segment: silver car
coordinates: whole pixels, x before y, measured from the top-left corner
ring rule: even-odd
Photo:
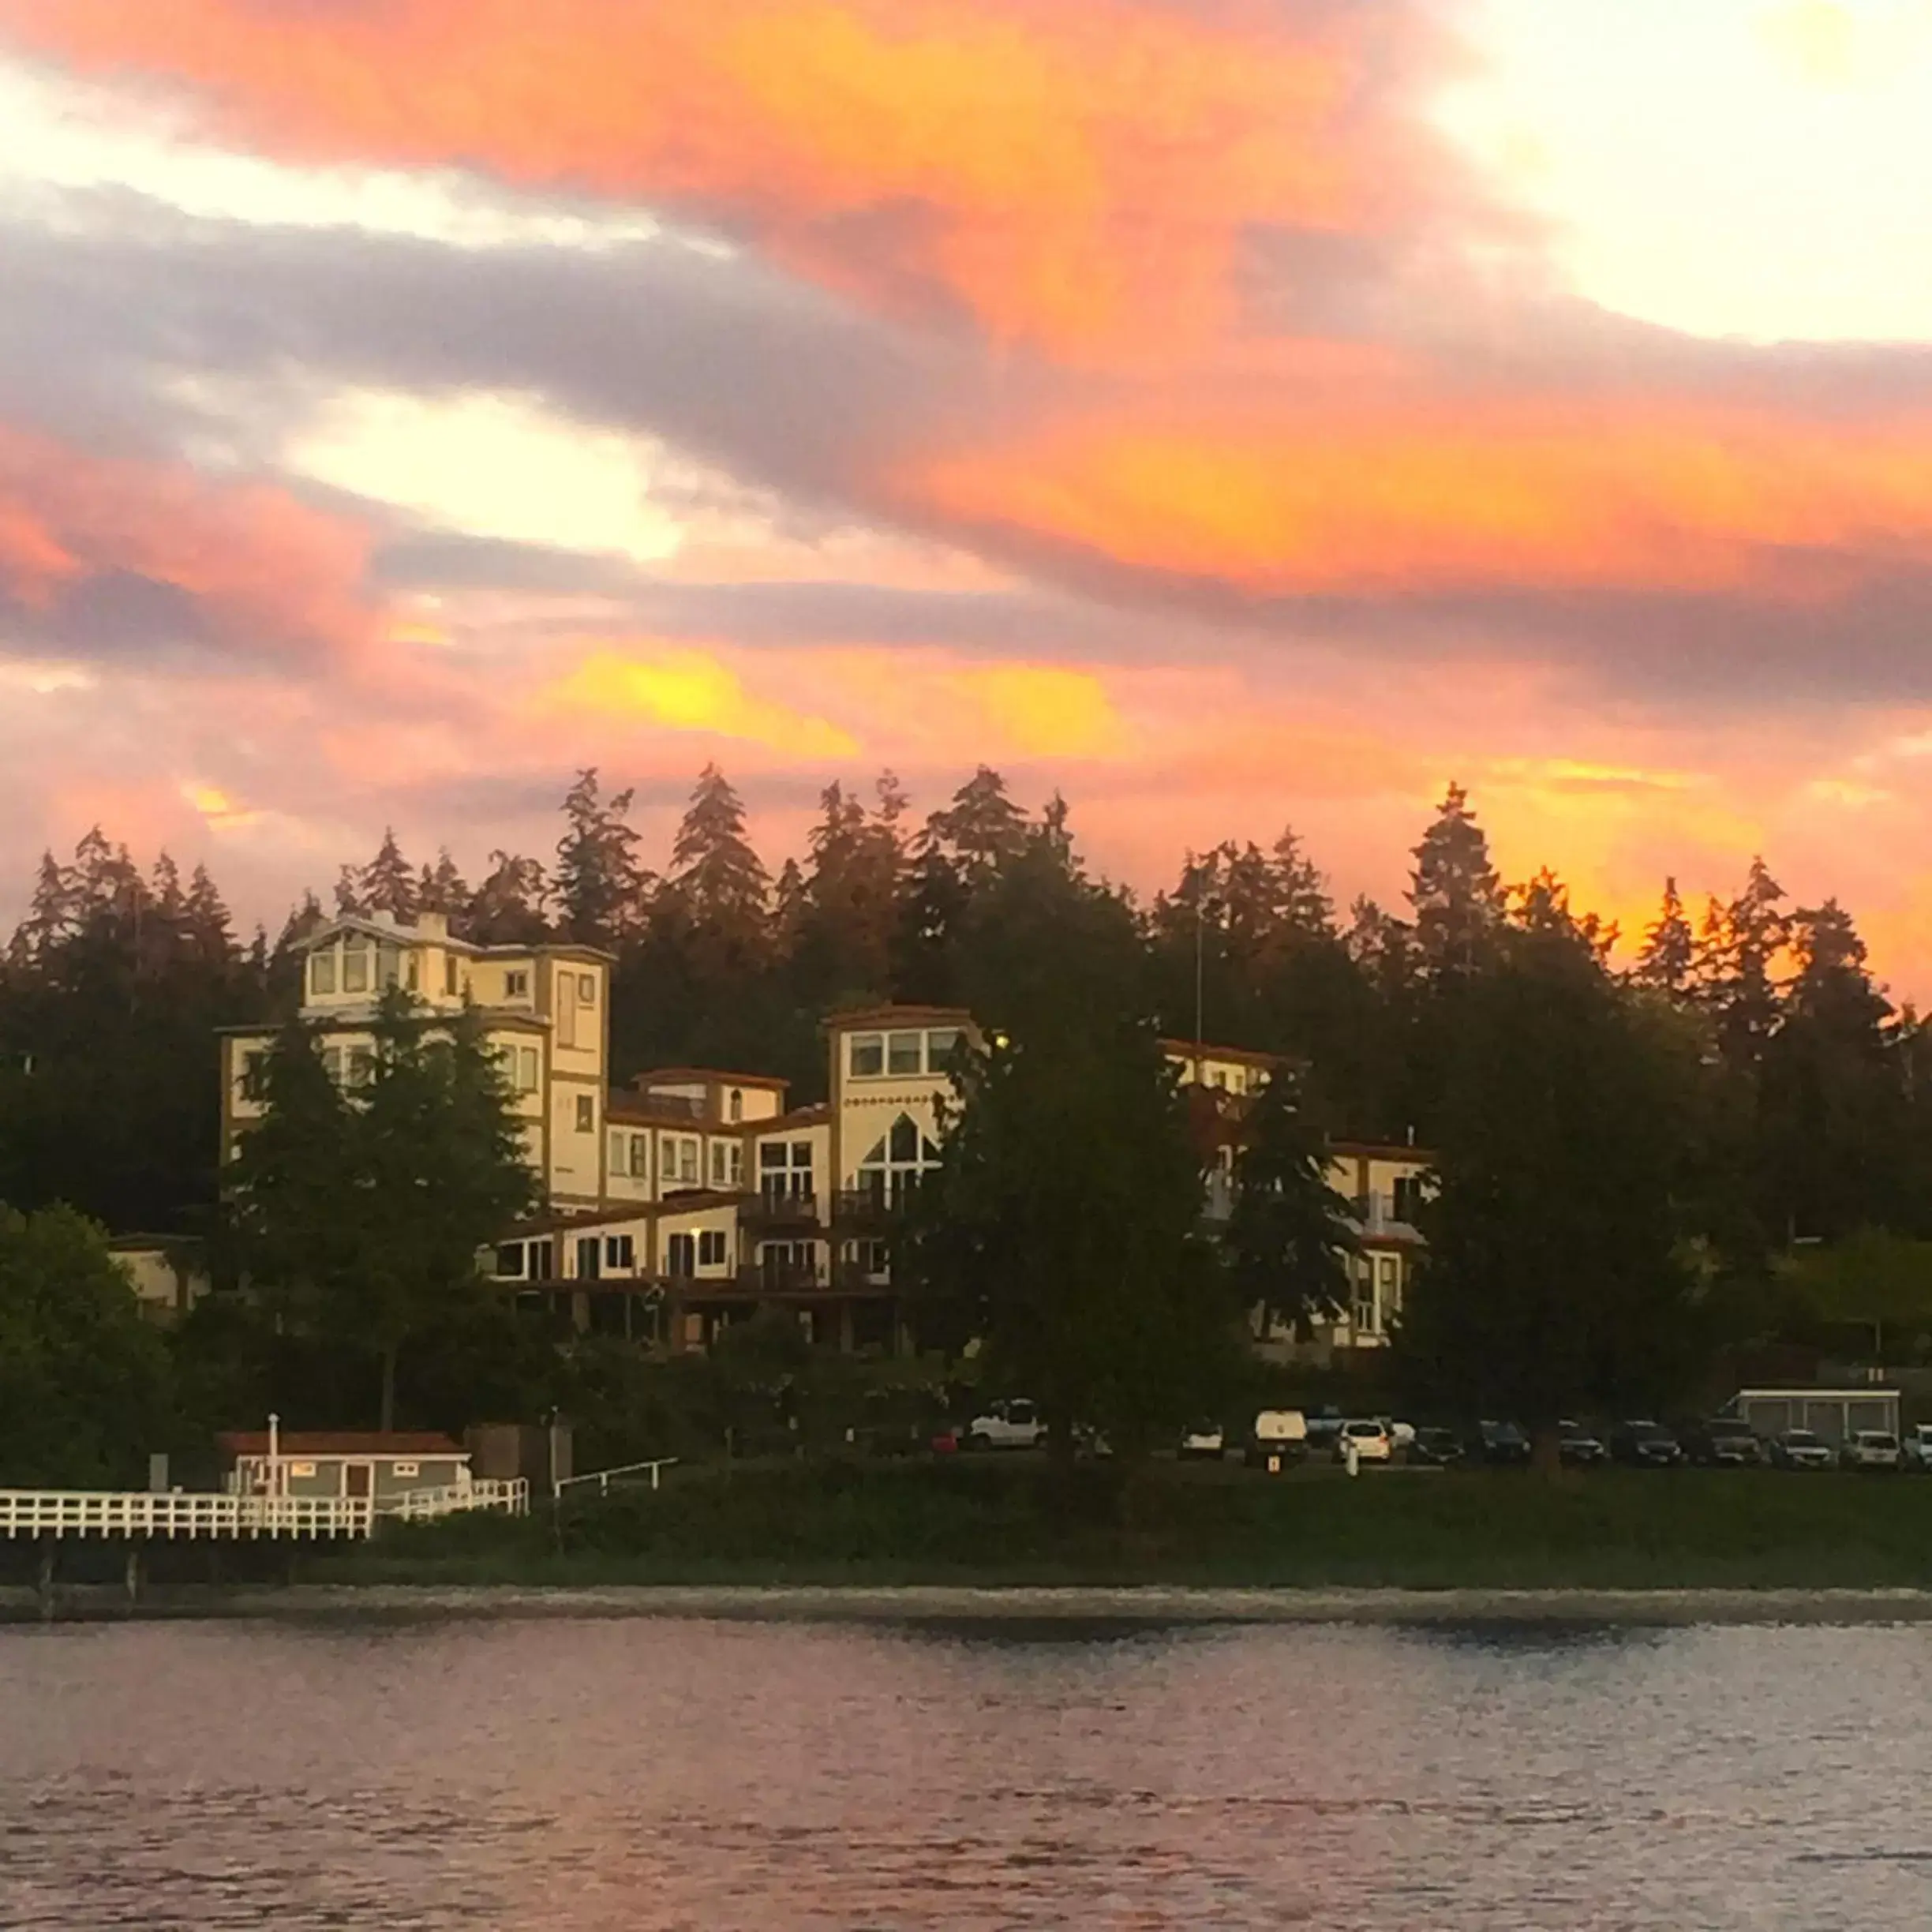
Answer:
[[[1848,1469],[1896,1472],[1900,1466],[1900,1449],[1898,1438],[1889,1432],[1864,1430],[1855,1432],[1844,1443],[1840,1452],[1840,1463]]]

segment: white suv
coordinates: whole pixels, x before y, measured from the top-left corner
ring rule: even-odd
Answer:
[[[1045,1439],[1047,1427],[1032,1400],[1014,1399],[997,1402],[972,1421],[966,1433],[966,1447],[973,1449],[1037,1447]]]
[[[1921,1422],[1908,1429],[1902,1438],[1901,1464],[1906,1470],[1921,1473],[1932,1473],[1932,1423]]]
[[[1840,1460],[1843,1466],[1851,1469],[1897,1470],[1901,1465],[1899,1439],[1888,1432],[1863,1430],[1855,1432],[1840,1448]]]

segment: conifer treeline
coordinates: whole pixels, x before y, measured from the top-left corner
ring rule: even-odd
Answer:
[[[1186,862],[1174,886],[1144,904],[1088,876],[1076,854],[1063,799],[1029,815],[984,767],[921,824],[889,773],[865,796],[829,785],[804,851],[771,874],[747,837],[743,803],[721,772],[706,768],[670,848],[654,867],[629,822],[633,798],[585,770],[567,792],[554,856],[493,852],[473,886],[448,852],[412,863],[392,836],[334,885],[335,910],[447,915],[456,933],[484,944],[571,938],[616,954],[612,1020],[616,1076],[655,1064],[721,1064],[784,1074],[803,1099],[823,1089],[819,1018],[833,1005],[879,999],[970,1005],[990,1016],[1049,979],[1068,979],[1154,1014],[1169,1033],[1296,1054],[1337,1133],[1427,1142],[1439,1114],[1458,999],[1499,934],[1515,927],[1563,934],[1682,1044],[1698,1125],[1696,1163],[1682,1179],[1690,1220],[1728,1258],[1749,1267],[1796,1236],[1837,1237],[1866,1225],[1932,1235],[1932,1043],[1914,1013],[1895,1011],[1871,979],[1854,922],[1835,902],[1795,908],[1758,860],[1732,900],[1711,900],[1694,924],[1672,882],[1628,972],[1613,972],[1614,933],[1546,869],[1518,886],[1500,880],[1464,793],[1453,787],[1415,849],[1406,905],[1335,907],[1319,868],[1291,830],[1265,848],[1233,840]],[[199,867],[185,885],[165,855],[148,873],[95,830],[64,866],[48,856],[0,973],[0,1197],[26,1207],[66,1198],[122,1230],[191,1227],[211,1204],[219,1102],[212,1029],[282,1012],[297,998],[296,943],[328,915],[310,893],[276,937],[239,942],[215,882]]]

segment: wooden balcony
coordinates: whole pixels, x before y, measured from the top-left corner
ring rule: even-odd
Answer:
[[[761,1193],[748,1197],[740,1211],[740,1223],[748,1232],[760,1234],[788,1230],[816,1230],[821,1226],[818,1197],[814,1195],[784,1195]]]

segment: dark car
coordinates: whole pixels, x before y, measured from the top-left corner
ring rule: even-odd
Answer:
[[[1563,1465],[1572,1466],[1591,1466],[1607,1462],[1610,1457],[1607,1445],[1594,1432],[1576,1421],[1566,1420],[1559,1422],[1559,1459]]]
[[[1791,1428],[1774,1438],[1771,1447],[1771,1460],[1774,1466],[1788,1470],[1827,1470],[1833,1466],[1837,1458],[1833,1446],[1812,1430]]]
[[[1700,1424],[1686,1432],[1683,1445],[1688,1459],[1695,1465],[1709,1467],[1755,1467],[1765,1462],[1764,1446],[1747,1423],[1737,1418],[1718,1417]]]
[[[1306,1447],[1311,1456],[1332,1450],[1338,1442],[1345,1419],[1338,1410],[1331,1407],[1325,1407],[1317,1411],[1306,1412]]]
[[[1467,1446],[1470,1459],[1494,1466],[1527,1466],[1532,1455],[1530,1440],[1520,1427],[1513,1422],[1485,1420],[1480,1421]]]
[[[1611,1451],[1613,1461],[1637,1467],[1662,1468],[1676,1466],[1683,1462],[1683,1450],[1676,1439],[1659,1423],[1646,1418],[1625,1421],[1612,1434]]]
[[[1433,1426],[1417,1428],[1414,1440],[1405,1451],[1405,1459],[1410,1464],[1428,1466],[1449,1467],[1462,1462],[1466,1454],[1462,1442],[1453,1429]]]

